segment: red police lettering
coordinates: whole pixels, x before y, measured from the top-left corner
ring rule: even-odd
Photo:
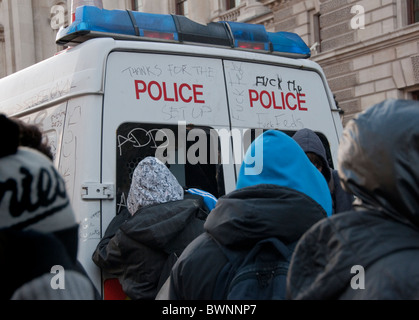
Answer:
[[[308,109],[303,105],[306,103],[305,99],[305,94],[301,93],[295,94],[290,92],[286,94],[282,91],[279,98],[278,93],[273,92],[263,91],[259,92],[255,90],[249,90],[250,107],[254,108],[255,103],[259,103],[263,108],[268,109],[278,109],[283,110],[287,109],[292,110],[307,111]]]
[[[160,83],[156,81],[152,81],[147,84],[144,80],[135,80],[135,88],[136,96],[137,100],[140,100],[140,94],[147,93],[150,98],[155,101],[159,101],[162,100],[166,102],[177,102],[181,101],[185,103],[195,103],[204,104],[205,100],[201,99],[201,96],[203,96],[203,85],[191,85],[184,83],[180,84],[174,83],[173,85],[169,85],[165,82]]]
[[[307,95],[301,93],[297,94],[297,100],[299,108],[299,110],[306,111],[309,109],[302,107],[303,106],[301,105],[306,103],[306,101],[301,99],[301,98],[305,98],[305,96]]]

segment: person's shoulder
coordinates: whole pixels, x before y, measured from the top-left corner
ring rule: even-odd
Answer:
[[[87,277],[78,272],[70,270],[66,271],[62,270],[58,270],[58,275],[49,274],[45,274],[26,283],[16,290],[10,300],[96,300],[95,290],[92,284]],[[62,277],[60,278],[59,272],[62,272]]]

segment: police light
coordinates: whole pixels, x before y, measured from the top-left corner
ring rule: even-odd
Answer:
[[[81,6],[76,9],[74,22],[66,28],[60,30],[57,35],[56,43],[60,45],[74,45],[92,38],[103,37],[110,37],[123,40],[164,41],[183,43],[207,44],[244,50],[248,50],[274,54],[296,58],[310,58],[310,50],[303,40],[295,33],[283,32],[272,33],[266,31],[264,25],[224,21],[214,22],[204,25],[195,22],[183,16],[179,15],[154,14],[124,10],[106,10],[91,6]]]
[[[281,31],[281,32],[272,33],[268,32],[268,37],[270,42],[272,46],[272,52],[282,53],[290,55],[294,55],[297,57],[303,55],[309,58],[311,54],[310,49],[302,39],[298,35],[294,33]]]
[[[61,29],[57,35],[56,43],[62,45],[71,43],[76,44],[81,43],[89,39],[99,37],[112,37],[116,39],[125,39],[142,37],[145,38],[157,38],[163,40],[179,40],[173,19],[170,15],[152,14],[122,10],[107,10],[98,8],[94,6],[81,6],[76,9],[75,19],[73,23],[65,29]]]
[[[270,46],[268,37],[264,26],[262,25],[223,21],[222,23],[227,24],[233,36],[234,42],[234,47],[244,49],[262,50],[266,51],[270,51]]]

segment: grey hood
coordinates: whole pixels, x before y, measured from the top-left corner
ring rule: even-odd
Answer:
[[[171,201],[183,200],[184,192],[182,187],[178,182],[176,178],[162,162],[156,158],[152,157],[147,157],[138,164],[133,174],[130,190],[128,195],[127,204],[129,212],[133,215],[141,208],[150,205],[165,203]]]
[[[362,207],[381,211],[399,221],[406,223],[411,223],[419,228],[419,102],[408,100],[387,100],[381,103],[377,104],[360,114],[349,122],[345,128],[338,152],[338,171],[345,190],[354,194],[358,199]]]

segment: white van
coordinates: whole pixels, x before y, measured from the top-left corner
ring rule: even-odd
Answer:
[[[138,162],[148,155],[153,155],[164,146],[173,146],[160,154],[183,186],[206,190],[218,197],[234,190],[242,156],[250,142],[234,136],[254,136],[267,129],[278,129],[290,134],[301,128],[309,128],[318,133],[326,147],[331,167],[335,166],[338,146],[342,128],[339,112],[320,65],[308,59],[311,51],[297,35],[283,32],[273,33],[266,32],[264,26],[229,22],[217,22],[204,26],[180,16],[150,14],[118,10],[111,11],[85,6],[77,9],[75,22],[58,33],[57,43],[68,47],[59,54],[0,80],[0,112],[41,126],[55,154],[55,164],[65,179],[74,210],[80,224],[79,259],[101,293],[106,276],[92,263],[91,256],[110,221],[125,205],[132,173]],[[206,153],[195,145],[208,147]]]

